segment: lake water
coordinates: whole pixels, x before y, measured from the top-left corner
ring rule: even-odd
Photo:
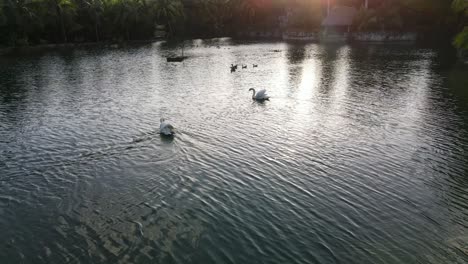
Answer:
[[[0,263],[388,263],[468,263],[468,97],[456,87],[466,81],[468,71],[455,73],[444,69],[438,51],[408,46],[365,46],[271,43],[239,43],[226,39],[186,42],[185,53],[189,57],[184,63],[166,63],[165,56],[179,54],[179,49],[162,43],[120,48],[82,48],[68,51],[0,58]],[[158,133],[160,117],[165,117],[178,129],[174,139],[162,138]],[[272,100],[262,103],[252,101],[250,87],[268,89]],[[230,73],[230,63],[245,64],[249,68]]]

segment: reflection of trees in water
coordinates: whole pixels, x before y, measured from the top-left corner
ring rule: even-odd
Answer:
[[[289,86],[296,88],[300,85],[304,74],[316,74],[314,73],[304,73],[304,63],[310,56],[310,52],[313,52],[312,59],[316,60],[320,60],[321,74],[319,83],[317,87],[321,93],[329,93],[331,88],[334,83],[336,72],[336,65],[338,58],[338,54],[343,45],[315,45],[312,51],[306,48],[310,46],[295,44],[297,45],[288,45],[287,53],[286,55],[289,66]]]
[[[63,216],[59,217],[56,229],[61,236],[54,241],[73,240],[75,245],[86,245],[87,251],[64,252],[52,245],[48,245],[53,251],[75,259],[90,260],[102,263],[136,263],[154,261],[158,263],[189,261],[194,255],[204,229],[202,220],[197,217],[196,208],[200,208],[200,203],[190,199],[180,199],[185,201],[167,202],[166,197],[185,195],[178,190],[170,190],[164,196],[147,197],[131,198],[108,193],[99,194],[93,193],[88,193],[95,200],[84,201],[82,206],[74,210],[79,216]],[[185,188],[191,189],[191,183],[182,183]],[[144,196],[148,196],[144,189],[140,189]]]
[[[447,78],[444,78],[445,84],[450,88],[450,92],[457,94],[457,99],[461,102],[460,105],[462,107],[468,112],[468,77],[467,73],[468,71],[468,67],[459,65],[448,70],[447,74]]]
[[[20,128],[19,122],[24,119],[28,106],[28,95],[32,93],[31,90],[35,90],[32,86],[36,85],[32,79],[31,72],[37,71],[36,61],[31,59],[23,58],[16,60],[13,57],[11,61],[7,57],[0,65],[0,105],[2,110],[0,113],[0,123],[10,126],[14,129]],[[40,85],[35,86],[40,88]],[[3,66],[4,62],[6,67]]]
[[[305,58],[306,54],[306,50],[304,45],[288,45],[287,52],[286,56],[289,64],[299,64],[303,62]]]
[[[433,200],[428,203],[432,208],[427,211],[431,212],[430,216],[437,220],[438,225],[446,231],[443,235],[446,251],[443,262],[435,259],[428,263],[465,263],[457,261],[457,254],[468,254],[468,236],[464,235],[464,231],[468,226],[466,220],[468,216],[468,166],[466,162],[468,158],[468,116],[462,113],[468,113],[467,103],[468,98],[453,93],[458,89],[454,85],[464,81],[468,85],[468,78],[465,71],[459,73],[456,67],[439,75],[432,66],[437,56],[434,56],[426,68],[429,73],[426,88],[427,92],[426,98],[421,98],[410,96],[409,92],[403,94],[400,98],[410,98],[406,100],[408,105],[420,105],[414,109],[409,108],[401,114],[406,119],[415,112],[420,111],[420,115],[413,119],[418,120],[413,124],[420,126],[420,131],[415,138],[421,141],[419,148],[415,150],[409,161],[414,163],[412,173],[420,177],[429,190],[429,197]],[[413,139],[412,144],[417,141]]]
[[[457,57],[456,50],[452,47],[445,47],[447,48],[442,48],[438,50],[435,54],[433,61],[432,68],[436,71],[443,71],[450,70],[457,61]]]
[[[18,92],[17,86],[22,86],[18,84],[22,75],[21,72],[20,67],[16,67],[11,65],[9,67],[5,67],[0,64],[0,96],[2,104],[7,104],[12,102],[15,97],[14,95]]]
[[[293,90],[297,89],[301,82],[303,70],[303,62],[306,56],[306,49],[305,45],[301,45],[297,44],[293,45],[291,44],[287,46],[286,54],[286,58],[288,63],[289,78],[288,87]]]
[[[334,81],[336,77],[336,64],[338,56],[339,49],[341,48],[341,45],[336,45],[330,44],[332,45],[327,45],[321,46],[320,53],[318,56],[321,61],[322,69],[322,74],[319,87],[318,87],[321,94],[327,94],[331,91]]]
[[[468,160],[468,114],[468,81],[467,68],[462,66],[455,66],[449,70],[440,73],[442,78],[432,78],[433,86],[447,87],[447,89],[440,89],[436,92],[446,100],[431,100],[432,104],[428,109],[431,109],[431,114],[436,115],[438,131],[430,131],[438,138],[443,138],[444,140],[435,140],[431,143],[433,151],[443,152],[445,160],[436,160],[426,161],[434,171],[438,171],[442,170],[445,177],[434,178],[431,186],[439,193],[442,201],[451,213],[452,220],[467,229],[468,225],[465,220],[468,216],[468,165],[464,161]],[[451,115],[444,113],[449,108]],[[468,243],[467,239],[464,243]]]
[[[465,231],[468,226],[466,220],[468,217],[468,178],[468,168],[465,162],[468,158],[466,146],[468,142],[466,142],[468,128],[466,123],[460,123],[460,127],[453,127],[455,122],[450,121],[446,122],[439,122],[444,126],[450,126],[450,128],[440,129],[440,133],[444,130],[449,132],[445,135],[436,135],[444,140],[440,142],[431,142],[429,146],[416,152],[413,159],[427,165],[418,173],[424,176],[424,181],[432,193],[434,201],[434,205],[439,213],[436,214],[439,225],[447,231],[445,235],[444,248],[446,248],[446,263],[465,263],[463,262],[456,262],[457,256],[462,256],[466,257],[468,253],[468,237]],[[439,155],[443,155],[445,159],[436,159],[430,158],[432,152],[439,152]],[[456,139],[452,134],[452,129],[461,131]],[[432,263],[442,263],[433,261]]]
[[[420,74],[427,72],[427,68],[431,56],[430,52],[420,51],[421,50],[410,49],[406,46],[367,45],[363,46],[354,46],[350,51],[349,56],[353,66],[353,70],[349,80],[351,85],[357,87],[366,87],[369,93],[374,92],[386,94],[382,96],[382,100],[387,100],[389,104],[395,103],[397,98],[404,96],[405,92],[410,92],[411,85],[415,85],[418,81],[422,81],[426,78]],[[352,89],[353,93],[361,91],[363,89]]]

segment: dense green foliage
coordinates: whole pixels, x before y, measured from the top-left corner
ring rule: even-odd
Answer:
[[[0,0],[0,46],[19,46],[49,43],[104,41],[122,41],[148,39],[154,38],[156,28],[164,28],[169,36],[211,36],[232,35],[237,32],[253,30],[260,31],[289,30],[318,30],[326,10],[326,0]],[[334,3],[354,6],[360,10],[355,22],[354,30],[363,31],[372,30],[417,31],[425,33],[432,32],[443,32],[452,37],[457,32],[462,32],[453,43],[460,47],[466,47],[468,33],[463,29],[467,21],[467,0],[456,0],[452,2],[445,0],[369,0],[369,9],[362,8],[364,0],[335,0]]]
[[[181,2],[172,0],[160,0],[156,1],[140,0],[0,0],[0,43],[11,46],[44,43],[51,43],[94,41],[108,40],[117,41],[127,40],[148,39],[153,37],[157,22],[172,30],[174,24],[183,19],[183,6]]]
[[[452,4],[452,8],[456,14],[459,20],[460,20],[459,25],[463,26],[463,28],[459,34],[455,37],[454,43],[455,47],[456,47],[461,50],[468,50],[468,0],[454,0]]]
[[[445,32],[452,27],[456,22],[453,17],[454,12],[451,8],[450,1],[444,0],[380,0],[378,5],[374,5],[370,10],[361,9],[355,20],[355,25],[357,30],[371,30],[416,31],[425,33],[430,32],[436,33]]]
[[[468,26],[467,26],[455,37],[454,44],[456,47],[461,49],[468,50]]]

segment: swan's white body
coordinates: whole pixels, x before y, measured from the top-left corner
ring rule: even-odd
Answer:
[[[257,92],[256,92],[254,88],[250,88],[249,91],[253,91],[252,98],[252,99],[261,101],[264,100],[269,100],[270,97],[266,94],[266,89],[262,89]]]
[[[160,134],[167,136],[170,136],[174,134],[174,127],[169,123],[164,120],[166,119],[161,118],[160,121]]]

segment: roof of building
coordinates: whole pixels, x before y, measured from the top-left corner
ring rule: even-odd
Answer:
[[[336,6],[332,9],[331,9],[329,14],[322,22],[322,26],[347,26],[352,25],[353,21],[354,18],[357,12],[356,8],[352,7],[344,6]]]

